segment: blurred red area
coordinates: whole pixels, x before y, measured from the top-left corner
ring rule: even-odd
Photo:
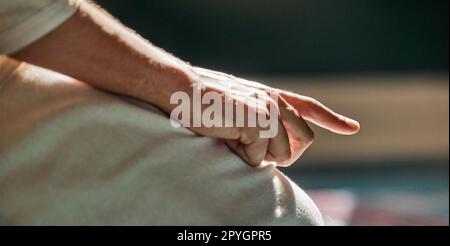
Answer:
[[[397,208],[391,205],[382,199],[376,202],[370,202],[358,197],[350,192],[343,190],[313,190],[308,192],[323,214],[326,224],[335,226],[344,225],[367,226],[449,226],[448,217],[447,219],[428,213],[434,208],[432,200],[427,202],[428,198],[418,194],[414,195],[409,194],[402,197],[397,197],[397,202],[403,205],[403,208]]]

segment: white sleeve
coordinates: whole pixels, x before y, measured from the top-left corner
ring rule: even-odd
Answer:
[[[57,27],[74,14],[80,0],[0,0],[0,54],[11,54],[21,49],[42,37]]]

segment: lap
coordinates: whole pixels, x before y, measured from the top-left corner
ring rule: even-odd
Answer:
[[[4,77],[0,84],[0,136],[0,224],[61,224],[100,225],[104,224],[155,225],[313,225],[323,223],[320,214],[310,198],[297,186],[275,168],[271,166],[255,169],[246,165],[219,141],[194,135],[185,128],[176,129],[171,126],[167,117],[148,105],[137,105],[132,101],[99,91],[65,76],[22,63],[11,75]]]

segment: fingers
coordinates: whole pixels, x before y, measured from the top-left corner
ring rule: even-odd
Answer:
[[[235,115],[235,120],[237,116],[238,117],[244,117],[244,121],[246,125],[242,127],[235,126],[227,129],[223,129],[222,138],[228,139],[225,141],[228,146],[231,150],[237,154],[245,161],[252,166],[256,166],[260,165],[265,158],[269,143],[269,139],[260,137],[261,128],[258,125],[250,126],[248,115],[255,115],[256,120],[261,114],[265,116],[267,110],[257,110],[261,105],[258,106],[256,101],[252,101],[245,105],[244,106],[244,116]],[[224,133],[233,133],[229,135],[225,135]]]
[[[241,139],[237,140],[226,139],[225,142],[229,148],[251,166],[257,166],[261,164],[265,157],[268,145],[268,139],[260,138],[258,137],[252,140],[245,140]]]
[[[266,151],[264,160],[269,162],[284,163],[289,161],[291,157],[291,148],[288,134],[280,117],[278,105],[276,101],[264,94],[266,97],[263,101],[264,103],[258,105],[258,107],[262,107],[265,109],[258,112],[258,116],[260,115],[266,118],[266,115],[270,115],[271,121],[275,120],[278,126],[276,129],[276,133],[274,137],[268,139],[268,146],[266,147]],[[274,114],[270,114],[270,110],[274,110],[276,112]],[[258,128],[258,133],[260,133],[261,128]],[[258,98],[262,98],[261,94]],[[274,116],[277,118],[272,118]]]
[[[286,101],[280,98],[276,108],[279,112],[278,124],[278,130],[275,137],[269,139],[260,137],[261,128],[259,126],[251,127],[248,126],[240,128],[236,127],[225,130],[228,133],[238,130],[239,132],[226,136],[223,131],[220,137],[226,139],[225,141],[229,148],[249,164],[253,166],[257,166],[261,164],[263,160],[270,162],[274,162],[279,166],[289,166],[302,155],[305,150],[311,145],[314,135],[312,131],[307,124]],[[251,112],[259,114],[263,114],[266,112],[258,111],[253,107],[246,104],[246,112]],[[238,138],[230,136],[240,136]]]
[[[275,137],[269,139],[267,138],[261,138],[260,134],[263,129],[259,125],[252,127],[247,126],[233,129],[239,129],[239,137],[237,141],[227,140],[226,142],[229,147],[245,161],[251,165],[256,166],[262,163],[263,160],[271,162],[282,163],[287,162],[291,157],[291,149],[288,134],[281,120],[277,118],[278,124],[278,129]],[[261,115],[265,117],[267,113],[267,110],[259,110],[254,107],[256,105],[250,106],[253,104],[248,104],[246,107],[246,112],[250,112],[250,114],[257,113],[256,119]],[[276,116],[279,115],[277,110]],[[275,101],[272,102],[276,105]],[[278,109],[277,105],[276,109]]]
[[[289,143],[291,151],[291,155],[289,159],[283,162],[276,163],[280,166],[284,166],[285,167],[290,165],[297,160],[312,143],[314,139],[314,133],[305,121],[295,111],[284,99],[280,97],[279,100],[280,116],[282,120],[284,126],[287,131],[289,139]]]
[[[359,131],[360,127],[359,123],[356,121],[334,112],[316,100],[312,98],[298,95],[297,94],[284,91],[281,92],[282,97],[297,110],[300,115],[305,119],[319,126],[329,130],[336,133],[341,134],[349,135],[357,133]]]
[[[359,123],[336,113],[314,99],[271,88],[255,82],[245,80],[229,75],[209,70],[198,68],[193,68],[197,74],[196,80],[200,81],[205,91],[213,91],[225,94],[229,93],[229,98],[225,98],[227,103],[222,105],[224,123],[215,125],[211,127],[193,127],[192,130],[202,135],[224,139],[229,148],[252,166],[260,165],[263,160],[272,161],[281,166],[288,166],[298,159],[311,144],[314,138],[314,134],[304,119],[336,133],[345,134],[354,134],[360,129]],[[263,129],[258,126],[248,126],[248,120],[253,122],[254,118],[249,119],[250,115],[248,112],[256,111],[257,118],[261,115],[267,116],[267,112],[262,112],[268,109],[265,98],[271,98],[273,91],[279,95],[277,104],[274,99],[268,100],[276,106],[276,110],[271,112],[277,113],[274,118],[278,118],[278,130],[273,138],[263,138],[259,135]],[[206,106],[201,105],[203,113]],[[242,122],[246,122],[247,126],[243,127]],[[269,130],[274,129],[270,123]],[[226,113],[228,108],[231,113]]]
[[[268,145],[268,140],[263,138],[257,138],[255,141],[248,144],[243,147],[246,154],[248,158],[248,162],[250,165],[257,166],[261,164],[265,157]]]
[[[269,141],[267,152],[265,159],[267,161],[271,162],[282,163],[288,161],[291,157],[291,151],[289,139],[286,129],[285,129],[281,120],[277,120],[279,121],[278,126],[278,130],[276,135],[274,138],[270,138]]]
[[[241,128],[240,137],[238,141],[226,140],[227,145],[246,162],[253,166],[259,165],[263,160],[271,162],[275,162],[278,166],[288,166],[297,160],[312,143],[315,135],[308,125],[285,100],[279,97],[279,126],[276,136],[270,139],[260,138],[259,134],[261,129],[258,127],[247,127]]]

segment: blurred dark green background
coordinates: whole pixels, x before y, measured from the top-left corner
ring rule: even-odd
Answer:
[[[313,1],[293,0],[264,1],[260,0],[230,0],[224,1],[202,0],[146,0],[124,1],[98,0],[100,4],[123,22],[159,46],[196,65],[237,73],[252,74],[285,74],[388,71],[398,72],[413,71],[448,71],[448,26],[448,0],[346,0],[342,1],[330,0],[317,0]]]

